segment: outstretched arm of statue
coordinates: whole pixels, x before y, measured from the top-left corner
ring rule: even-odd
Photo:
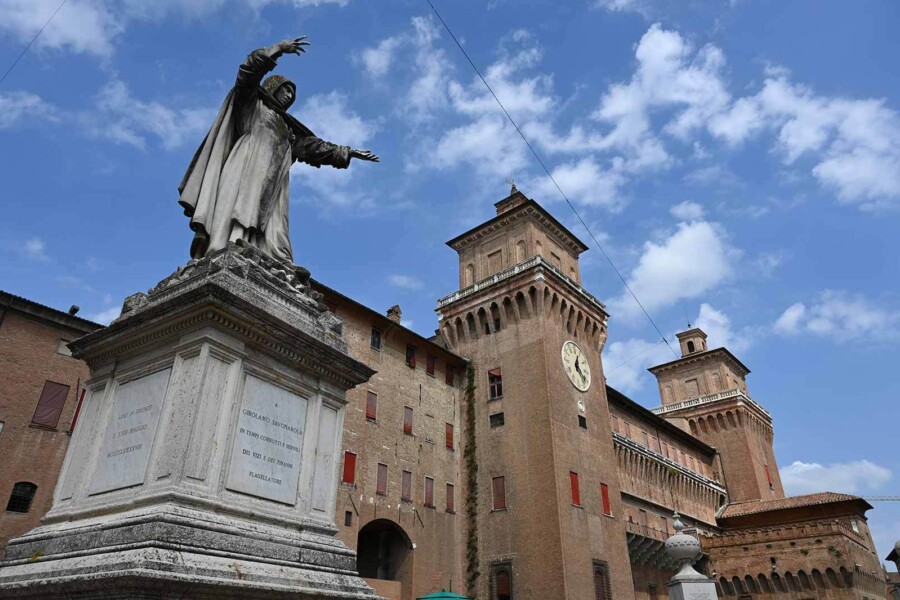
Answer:
[[[318,167],[326,164],[336,168],[347,168],[352,158],[379,163],[381,159],[369,150],[354,149],[348,146],[338,145],[320,139],[314,136],[298,138],[294,145],[294,155],[297,160]]]
[[[240,66],[235,85],[236,90],[247,92],[256,90],[265,75],[275,67],[277,59],[284,54],[293,54],[300,55],[305,52],[305,46],[309,45],[305,35],[294,39],[284,40],[268,47],[259,49],[251,52]]]

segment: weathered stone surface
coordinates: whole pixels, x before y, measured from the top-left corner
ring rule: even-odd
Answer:
[[[185,267],[127,306],[122,316],[110,327],[73,342],[73,352],[92,367],[81,415],[61,472],[53,504],[41,526],[11,541],[0,569],[0,598],[377,598],[356,573],[355,554],[335,536],[334,514],[337,465],[346,389],[367,379],[373,371],[347,355],[336,317],[327,312],[305,282],[252,247],[233,244]]]

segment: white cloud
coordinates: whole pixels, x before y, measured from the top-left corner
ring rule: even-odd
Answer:
[[[256,12],[268,5],[280,3],[302,8],[330,5],[346,6],[349,0],[155,0],[151,3],[144,0],[69,0],[47,26],[34,45],[39,49],[80,53],[106,58],[112,54],[114,48],[123,38],[128,27],[135,21],[156,21],[173,16],[183,19],[197,19],[227,8]],[[59,0],[0,0],[0,30],[10,33],[22,44],[28,43],[47,22],[60,5]]]
[[[801,302],[797,302],[784,311],[772,327],[775,332],[785,335],[797,335],[802,333],[832,338],[839,343],[863,338],[878,341],[890,341],[900,339],[900,311],[881,307],[861,295],[842,291],[825,290],[816,300],[808,306]]]
[[[401,319],[400,324],[404,327],[408,329],[412,329],[414,325],[414,321],[409,319]]]
[[[513,127],[501,116],[484,116],[475,121],[446,131],[426,161],[431,167],[444,169],[458,166],[464,164],[473,168],[481,175],[490,178],[507,177],[526,167],[527,161],[525,146],[516,142],[512,137],[516,135]]]
[[[824,491],[854,494],[877,491],[892,478],[892,474],[889,469],[866,460],[857,460],[846,462],[823,465],[819,463],[806,463],[798,461],[780,469],[781,478],[787,495],[799,495]]]
[[[393,286],[412,291],[423,289],[423,283],[418,279],[412,276],[399,274],[394,274],[388,277],[389,283]]]
[[[570,200],[582,205],[605,207],[615,211],[625,204],[622,188],[626,181],[626,176],[614,166],[604,170],[592,157],[586,157],[577,162],[565,163],[554,168],[552,172],[553,177]],[[541,177],[528,184],[526,189],[533,189],[536,196],[547,202],[559,198],[559,193],[552,181],[546,177]]]
[[[737,332],[733,331],[730,317],[706,303],[702,303],[698,315],[693,325],[703,330],[708,336],[707,344],[709,348],[724,347],[735,353],[741,353],[748,349],[756,339],[752,328],[746,326]]]
[[[648,367],[663,363],[674,358],[670,350],[662,341],[652,342],[637,338],[608,343],[604,349],[603,363],[604,367],[604,373],[610,385],[621,392],[628,394],[637,392],[654,378],[645,371]]]
[[[900,205],[900,114],[885,105],[884,100],[872,99],[855,100],[817,95],[811,88],[791,82],[784,70],[770,70],[761,90],[755,95],[739,99],[727,110],[713,117],[709,123],[709,132],[734,146],[765,130],[771,130],[776,134],[775,145],[785,165],[792,165],[805,156],[813,161],[812,174],[823,186],[834,191],[841,202],[856,204],[867,210]]]
[[[48,261],[49,257],[46,252],[46,245],[43,239],[35,236],[26,240],[21,248],[23,255],[30,260],[41,261]]]
[[[114,77],[97,93],[97,107],[95,111],[81,115],[82,123],[90,135],[145,149],[148,137],[153,136],[165,148],[171,150],[190,142],[199,145],[203,134],[212,123],[216,111],[212,108],[172,108],[156,101],[144,101],[133,96],[124,82]]]
[[[358,148],[366,145],[378,129],[377,124],[364,120],[348,106],[348,99],[346,95],[336,91],[325,94],[318,94],[308,98],[298,112],[303,117],[303,122],[307,125],[320,137],[338,144],[347,145]]]
[[[99,312],[88,315],[85,318],[91,321],[105,325],[107,325],[113,320],[119,316],[121,312],[121,307],[115,306],[103,310]]]
[[[671,207],[669,212],[674,217],[683,221],[695,221],[703,219],[705,212],[702,206],[696,202],[688,201],[684,201]]]
[[[660,242],[647,241],[644,245],[643,252],[637,265],[629,277],[628,283],[647,311],[652,311],[669,306],[681,299],[695,298],[704,294],[727,279],[731,274],[737,251],[729,246],[723,231],[716,224],[705,221],[696,221],[691,223],[680,223],[674,233]],[[624,289],[622,294],[608,302],[613,314],[631,320],[640,314],[640,308]]]
[[[57,109],[37,95],[22,91],[14,91],[12,92],[0,93],[0,129],[8,129],[28,121],[41,120],[58,121],[59,117]]]
[[[368,75],[375,77],[382,77],[387,74],[394,60],[395,54],[404,41],[402,37],[398,36],[384,38],[373,48],[369,48],[363,51],[361,55],[362,62]]]

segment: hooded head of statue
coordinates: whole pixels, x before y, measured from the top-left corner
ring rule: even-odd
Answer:
[[[283,110],[287,110],[293,103],[296,97],[296,87],[294,83],[285,77],[280,75],[272,75],[265,79],[262,84],[263,91],[271,97]]]

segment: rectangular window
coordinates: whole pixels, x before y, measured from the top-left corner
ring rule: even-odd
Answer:
[[[387,494],[387,482],[388,468],[386,464],[378,463],[377,468],[376,493],[383,496]]]
[[[448,483],[446,485],[446,510],[449,512],[455,512],[455,485]]]
[[[648,515],[646,510],[640,509],[639,510],[639,521],[641,526],[646,527],[648,526]]]
[[[619,419],[615,416],[611,416],[612,424],[612,428],[615,433],[620,433]]]
[[[574,472],[570,472],[571,499],[573,505],[577,506],[581,506],[580,497],[580,490],[579,483],[578,474]]]
[[[687,465],[686,456],[684,452],[680,450],[680,463],[681,465],[686,467]]]
[[[344,465],[342,483],[353,484],[355,483],[356,454],[346,450],[344,457]]]
[[[501,412],[490,415],[489,419],[490,421],[490,427],[493,428],[503,426],[505,423],[504,413]]]
[[[402,471],[401,488],[401,499],[405,501],[412,501],[411,490],[411,484],[412,472],[405,470]]]
[[[584,428],[582,429],[587,429],[587,424],[586,417],[582,415],[578,415],[578,419],[579,427]]]
[[[604,515],[612,516],[611,507],[610,503],[609,490],[607,484],[601,484],[601,494],[603,510]]]
[[[645,448],[649,448],[649,437],[646,431],[641,431],[641,439],[643,444]]]
[[[352,512],[350,511],[345,511],[345,515],[344,524],[346,526],[351,526],[352,524]]]
[[[59,418],[67,397],[70,386],[46,381],[41,394],[32,418],[32,423],[38,425],[53,428],[57,426]]]
[[[413,408],[406,406],[408,407],[404,407],[403,430],[404,434],[409,434],[410,436],[413,432]]]
[[[433,377],[435,374],[436,357],[430,354],[426,356],[426,374]]]
[[[424,505],[427,507],[434,507],[434,479],[430,477],[425,477],[424,494]]]
[[[661,517],[661,521],[662,529],[663,532],[667,538],[670,536],[669,523],[667,518],[665,517]]]
[[[660,443],[658,438],[656,437],[651,437],[651,447],[650,445],[651,450],[652,450],[658,454],[660,453]]]
[[[445,423],[445,442],[446,448],[450,449],[454,449],[454,426],[450,423]]]
[[[409,367],[414,368],[416,367],[416,348],[411,345],[407,345],[406,352],[406,363]]]
[[[366,418],[368,420],[375,421],[377,417],[377,394],[372,391],[367,391]]]
[[[625,436],[629,438],[631,437],[631,427],[629,422],[625,421],[624,422],[624,429],[623,431]]]
[[[669,453],[669,449],[668,445],[664,442],[662,444],[662,455],[668,458]]]
[[[505,493],[505,478],[502,476],[492,478],[493,508],[495,510],[507,509]]]
[[[696,471],[696,465],[694,457],[690,456],[692,457],[689,457],[690,468],[692,471]]]
[[[501,369],[497,368],[488,371],[489,387],[489,399],[492,400],[502,398],[503,394]]]
[[[445,371],[445,384],[452,386],[454,383],[454,369],[451,365],[447,364]]]
[[[371,348],[380,351],[382,347],[382,335],[380,330],[373,328],[371,332],[370,343]]]

